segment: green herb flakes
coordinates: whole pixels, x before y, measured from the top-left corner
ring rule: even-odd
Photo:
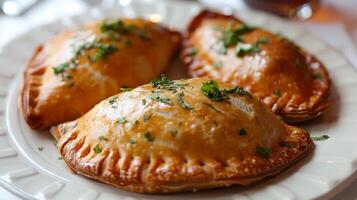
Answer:
[[[115,45],[107,44],[99,44],[101,45],[97,45],[96,52],[94,56],[94,57],[91,58],[91,61],[98,61],[105,58],[109,55],[118,50],[118,49]]]
[[[315,141],[322,141],[326,140],[330,138],[328,135],[323,135],[319,136],[311,136],[310,138]]]
[[[155,139],[156,138],[149,133],[151,132],[145,132],[145,134],[144,135],[148,142],[153,142]]]
[[[183,99],[184,94],[182,91],[180,94],[179,92],[176,96],[176,99],[180,106],[184,109],[188,110],[192,110],[193,108],[193,107],[186,103]]]
[[[265,36],[261,38],[255,43],[258,44],[268,44],[270,41],[268,37]]]
[[[259,52],[261,50],[258,45],[253,45],[245,43],[244,43],[238,42],[240,43],[237,43],[235,50],[236,51],[236,55],[239,56],[243,56],[247,54]]]
[[[170,98],[167,98],[159,96],[159,94],[153,93],[155,94],[151,94],[148,98],[154,101],[169,105],[172,105],[172,102]]]
[[[281,91],[278,89],[276,89],[273,93],[273,95],[278,96],[276,97],[281,97]]]
[[[119,90],[122,92],[127,92],[133,90],[132,88],[124,87]]]
[[[251,28],[244,24],[240,25],[238,28],[234,29],[232,28],[232,24],[231,24],[223,31],[220,39],[226,48],[232,45],[234,45],[238,42],[242,40],[242,35],[252,30]]]
[[[118,121],[119,124],[125,124],[127,121],[125,117],[121,117]]]
[[[142,105],[146,105],[146,100],[144,99],[142,99]]]
[[[110,97],[108,100],[109,104],[112,105],[117,101],[118,97],[116,96],[112,96],[114,97]]]
[[[222,30],[221,36],[219,39],[219,44],[218,53],[223,54],[225,54],[227,50],[228,47],[235,45],[240,42],[242,41],[242,35],[252,30],[253,29],[244,24],[240,25],[238,28],[234,29],[233,28],[231,23],[223,32]]]
[[[108,141],[108,138],[104,136],[100,136],[99,135],[98,140],[103,141]]]
[[[128,33],[128,29],[127,28],[124,24],[123,21],[119,20],[117,20],[112,22],[108,22],[104,21],[101,25],[100,28],[101,32],[113,31],[115,32],[124,33],[122,34]]]
[[[228,98],[226,94],[220,90],[219,90],[217,82],[216,82],[212,80],[211,81],[203,83],[202,87],[201,85],[201,90],[205,96],[206,96],[212,100],[217,101],[219,101],[224,100]]]
[[[189,49],[187,54],[188,56],[192,56],[196,55],[198,51],[197,50],[197,49],[193,47]]]
[[[240,129],[238,133],[240,134],[238,135],[244,136],[242,135],[247,135],[247,133],[245,129],[243,128],[241,129]]]
[[[213,110],[217,112],[221,112],[211,104],[207,103],[204,102],[203,104],[207,106]]]
[[[103,151],[102,150],[100,146],[99,145],[98,143],[93,149],[93,150],[95,153],[99,153]]]
[[[152,86],[159,89],[164,88],[168,87],[166,86],[170,86],[175,83],[173,82],[175,81],[170,80],[165,77],[165,75],[161,74],[159,78],[151,81]]]
[[[137,143],[133,140],[131,139],[127,142],[130,144],[135,144]]]
[[[38,149],[39,151],[43,151],[44,150],[43,146],[39,146]]]
[[[219,68],[223,67],[223,62],[219,60],[213,63],[213,65],[214,67]]]
[[[62,64],[61,64],[57,66],[52,68],[54,72],[55,76],[56,75],[63,73],[68,67],[69,69],[69,63],[64,63]]]
[[[257,153],[264,158],[267,159],[271,156],[272,150],[272,148],[268,147],[266,148],[261,146],[257,146],[256,149],[256,153]]]
[[[239,86],[236,86],[236,87],[229,89],[224,89],[224,92],[227,94],[231,94],[233,93],[238,94],[243,96],[244,95],[251,96],[251,94],[243,88]]]
[[[150,121],[150,119],[152,116],[152,114],[147,114],[149,115],[144,115],[143,118],[144,122],[147,122],[149,119]]]
[[[315,73],[317,74],[313,74],[313,79],[318,80],[322,80],[323,77],[322,76],[320,73]]]
[[[177,130],[174,130],[170,131],[170,133],[172,137],[176,137],[178,133],[178,131]]]
[[[299,60],[301,59],[296,58],[295,63],[296,67],[297,67],[301,69],[305,67],[304,63],[302,62],[304,61]]]

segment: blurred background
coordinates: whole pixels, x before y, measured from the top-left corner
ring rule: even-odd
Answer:
[[[195,0],[207,6],[217,8],[223,8],[226,12],[231,12],[235,9],[239,10],[244,9],[252,9],[270,13],[280,17],[297,26],[307,29],[314,34],[342,52],[357,69],[357,0]],[[84,13],[93,7],[97,7],[103,4],[109,4],[115,1],[127,2],[136,0],[34,0],[0,0],[0,51],[7,51],[3,47],[14,38],[20,34],[25,32],[36,26],[54,21],[64,16],[72,16]],[[347,188],[341,191],[334,199],[339,199],[348,200],[357,199],[357,180]],[[16,200],[20,199],[0,187],[0,200]],[[142,0],[154,3],[156,0]]]

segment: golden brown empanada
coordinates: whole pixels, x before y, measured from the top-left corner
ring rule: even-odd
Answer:
[[[65,123],[51,129],[52,134],[58,139],[58,147],[63,159],[69,167],[79,174],[125,189],[136,192],[155,193],[165,193],[187,191],[193,191],[237,184],[248,185],[280,172],[311,152],[314,146],[307,132],[301,129],[286,125],[259,100],[255,97],[241,88],[201,78],[177,81],[171,81],[161,77],[150,84],[144,85],[133,90],[113,96],[96,105],[93,109],[75,121]]]
[[[62,122],[75,119],[85,113],[100,101],[119,92],[122,87],[134,87],[146,83],[159,76],[168,64],[180,44],[181,37],[179,33],[167,29],[157,24],[140,19],[124,19],[120,20],[108,20],[91,23],[78,30],[62,32],[44,45],[37,48],[24,73],[24,80],[20,104],[25,118],[30,127],[34,129],[43,129]]]
[[[187,72],[190,77],[206,77],[216,79],[234,84],[238,84],[254,94],[272,109],[273,112],[278,114],[284,118],[287,122],[297,122],[304,121],[321,115],[328,105],[327,99],[329,94],[330,84],[328,73],[322,64],[314,57],[298,47],[282,36],[276,35],[261,29],[249,27],[237,19],[232,16],[227,16],[217,13],[208,11],[204,11],[194,18],[188,28],[188,33],[184,43],[184,49],[182,55],[184,61],[187,67]]]

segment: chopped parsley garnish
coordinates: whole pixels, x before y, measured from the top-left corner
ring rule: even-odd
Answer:
[[[165,88],[174,84],[174,81],[170,80],[165,77],[165,75],[161,74],[159,78],[151,81],[152,86],[159,89],[165,89]]]
[[[223,31],[219,40],[220,42],[219,46],[218,53],[223,54],[227,53],[226,52],[226,49],[231,46],[236,45],[237,43],[242,41],[242,35],[252,30],[253,29],[244,24],[240,25],[238,28],[234,29],[232,28],[232,24],[231,24]]]
[[[122,39],[120,35],[134,33],[140,38],[145,40],[149,39],[148,34],[142,29],[136,25],[130,24],[126,26],[123,21],[119,20],[114,21],[105,21],[101,24],[100,29],[101,33],[96,37],[94,41],[88,42],[83,43],[85,44],[77,45],[71,45],[74,47],[73,52],[73,58],[69,61],[53,67],[53,70],[56,75],[63,74],[69,69],[75,69],[78,64],[78,57],[84,54],[84,51],[89,50],[93,50],[94,55],[88,57],[89,61],[96,62],[105,58],[111,54],[118,50],[118,48],[115,44],[107,43],[102,43],[106,41],[106,42],[114,40],[116,41]],[[130,45],[131,41],[124,37],[123,41],[126,46]],[[65,80],[63,75],[62,77],[64,81]]]
[[[304,68],[305,66],[303,62],[299,59],[297,58],[295,61],[295,65],[299,68]]]
[[[224,45],[223,43],[218,43],[218,47],[217,52],[220,54],[226,54],[227,50],[227,49]]]
[[[273,95],[278,96],[276,97],[281,97],[281,91],[278,89],[276,89],[273,93]]]
[[[202,87],[201,85],[201,90],[205,96],[206,96],[212,100],[217,101],[219,101],[224,100],[228,98],[226,94],[226,93],[222,92],[224,91],[219,90],[217,82],[216,82],[212,80],[211,81],[203,83]]]
[[[118,121],[119,124],[125,124],[127,121],[125,117],[121,117]]]
[[[265,36],[257,40],[256,44],[268,44],[270,41],[268,37]]]
[[[111,96],[108,100],[109,104],[112,105],[117,101],[118,97],[116,96],[112,97]]]
[[[238,135],[247,135],[247,133],[245,129],[243,128],[241,129],[240,129],[238,133],[240,134]]]
[[[326,140],[330,138],[328,135],[323,135],[319,136],[311,136],[310,138],[315,141],[322,141]]]
[[[225,48],[226,48],[232,45],[236,45],[237,43],[238,42],[242,40],[242,35],[252,30],[253,29],[244,24],[243,24],[238,27],[239,28],[234,29],[233,30],[232,25],[228,26],[222,33],[220,40],[221,40]]]
[[[125,39],[124,42],[124,43],[126,46],[130,46],[132,43],[129,39]]]
[[[38,149],[39,151],[43,151],[44,147],[43,149],[43,146],[39,146]]]
[[[117,21],[109,22],[105,22],[105,21],[102,23],[100,28],[101,32],[113,31],[116,32],[124,33],[128,33],[128,28],[124,25],[123,21],[119,20],[115,20]]]
[[[235,49],[237,57],[238,56],[243,56],[247,54],[259,52],[261,50],[257,44],[253,45],[245,43],[238,42]]]
[[[215,108],[212,104],[206,103],[204,102],[203,104],[207,106],[213,110],[217,112],[221,112],[219,110]]]
[[[115,45],[107,44],[99,44],[99,46],[98,44],[96,48],[96,52],[94,56],[94,57],[91,58],[91,61],[97,61],[103,59],[114,52],[118,50],[118,49]]]
[[[137,143],[133,140],[131,139],[127,142],[130,144],[134,144]]]
[[[156,101],[164,104],[171,105],[172,105],[172,102],[170,98],[160,97],[159,94],[155,93],[154,93],[152,94],[151,94],[148,98],[154,101]]]
[[[142,105],[146,105],[146,100],[144,99],[142,99]]]
[[[261,156],[266,159],[268,159],[270,156],[272,152],[272,148],[268,147],[266,148],[261,146],[257,146],[256,148],[256,152]]]
[[[175,83],[174,81],[167,79],[162,73],[159,78],[151,81],[151,85],[155,88],[160,89],[164,89],[170,91],[174,92],[173,93],[177,92],[178,89],[184,89],[185,87],[186,86],[190,84],[186,83],[188,84],[180,83]],[[159,91],[155,90],[153,92],[159,93]],[[160,92],[162,92],[161,90]]]
[[[221,68],[223,66],[223,62],[219,60],[215,62],[214,61],[213,66],[217,68]]]
[[[144,135],[147,140],[147,141],[151,142],[155,140],[155,137],[150,134],[150,132],[146,132]]]
[[[152,114],[147,114],[149,115],[144,115],[143,118],[144,122],[147,122],[152,116]]]
[[[150,38],[147,33],[142,30],[138,28],[136,31],[137,36],[141,39],[146,40],[150,39]]]
[[[62,64],[61,64],[55,67],[53,67],[54,74],[57,75],[62,73],[69,67],[69,63],[64,63]]]
[[[186,55],[191,56],[192,56],[196,55],[198,51],[197,50],[196,48],[192,47],[191,49],[190,47],[188,54]]]
[[[193,107],[186,103],[183,99],[184,94],[182,91],[180,94],[179,92],[176,96],[177,101],[179,104],[183,109],[192,110],[193,108]]]
[[[102,150],[100,146],[99,145],[98,143],[93,149],[94,152],[96,153],[100,153]]]
[[[98,140],[103,141],[108,141],[108,138],[104,136],[100,136],[99,135]]]
[[[52,67],[55,75],[57,75],[61,74],[62,76],[62,80],[69,79],[73,77],[68,75],[64,74],[68,69],[74,69],[77,67],[78,63],[78,57],[82,55],[85,50],[89,50],[94,49],[96,54],[92,57],[88,57],[90,61],[95,62],[101,59],[103,59],[117,50],[117,46],[109,44],[104,44],[100,42],[96,41],[92,42],[91,42],[80,45],[73,50],[73,58],[71,58],[69,62],[66,62],[61,64],[57,66]]]
[[[150,38],[144,30],[143,30],[139,27],[133,24],[129,24],[127,27],[128,30],[133,32],[141,39],[145,40],[149,40]]]
[[[266,44],[270,42],[268,37],[263,37],[259,39],[253,44],[248,44],[243,42],[243,34],[249,32],[253,29],[244,24],[235,29],[232,28],[232,23],[231,25],[227,27],[224,31],[223,30],[220,39],[219,37],[218,49],[218,53],[222,54],[226,54],[227,50],[227,48],[234,46],[235,46],[235,51],[237,56],[243,56],[247,54],[259,52],[261,50],[259,46],[259,45]]]
[[[323,77],[322,76],[320,73],[315,73],[317,74],[313,74],[313,79],[320,80],[322,80]]]
[[[224,100],[229,98],[228,95],[229,94],[235,93],[241,95],[248,95],[248,96],[252,95],[241,87],[237,86],[233,88],[229,89],[225,89],[221,90],[218,88],[218,83],[212,80],[211,81],[203,83],[201,90],[206,96],[212,100],[217,101],[219,101]]]
[[[127,92],[133,90],[132,88],[124,87],[119,90],[122,92]]]
[[[242,95],[246,95],[250,96],[251,94],[243,88],[239,86],[236,86],[236,87],[229,89],[224,89],[224,92],[228,94],[236,93],[237,94]]]
[[[170,133],[172,137],[177,137],[175,136],[179,133],[178,132],[177,130],[173,130],[171,131],[170,132]]]

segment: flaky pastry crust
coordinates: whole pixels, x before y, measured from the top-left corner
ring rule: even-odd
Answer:
[[[186,66],[189,77],[207,77],[239,85],[253,93],[267,105],[270,107],[273,112],[283,117],[284,121],[291,123],[305,121],[319,116],[327,109],[329,92],[331,83],[330,82],[328,73],[323,64],[314,57],[297,46],[287,39],[282,36],[273,34],[260,28],[255,28],[240,35],[241,42],[252,45],[247,54],[238,55],[236,45],[228,47],[227,52],[222,53],[219,45],[222,40],[223,31],[232,26],[232,30],[241,26],[243,22],[233,16],[227,16],[222,14],[209,11],[204,11],[197,15],[192,21],[188,27],[187,35],[184,41],[184,48],[182,54],[182,58]],[[227,38],[231,35],[226,35],[226,43],[230,42]]]
[[[24,77],[20,100],[20,107],[29,126],[33,129],[45,129],[52,125],[74,119],[84,114],[98,102],[110,96],[119,92],[121,87],[135,87],[148,82],[160,75],[174,55],[180,45],[181,35],[177,32],[173,31],[154,23],[140,19],[123,19],[121,20],[108,20],[91,23],[77,30],[62,32],[45,44],[37,48],[24,73]]]
[[[280,172],[311,152],[314,146],[307,132],[301,129],[286,125],[255,97],[242,91],[229,93],[223,100],[213,100],[202,92],[202,85],[210,81],[207,79],[197,78],[172,82],[170,87],[159,87],[147,84],[130,91],[113,96],[96,105],[93,109],[79,119],[56,126],[50,130],[58,141],[59,151],[63,159],[70,168],[77,173],[117,187],[136,192],[147,193],[165,193],[200,190],[233,185],[249,185]],[[217,83],[221,90],[232,87],[223,83]]]

